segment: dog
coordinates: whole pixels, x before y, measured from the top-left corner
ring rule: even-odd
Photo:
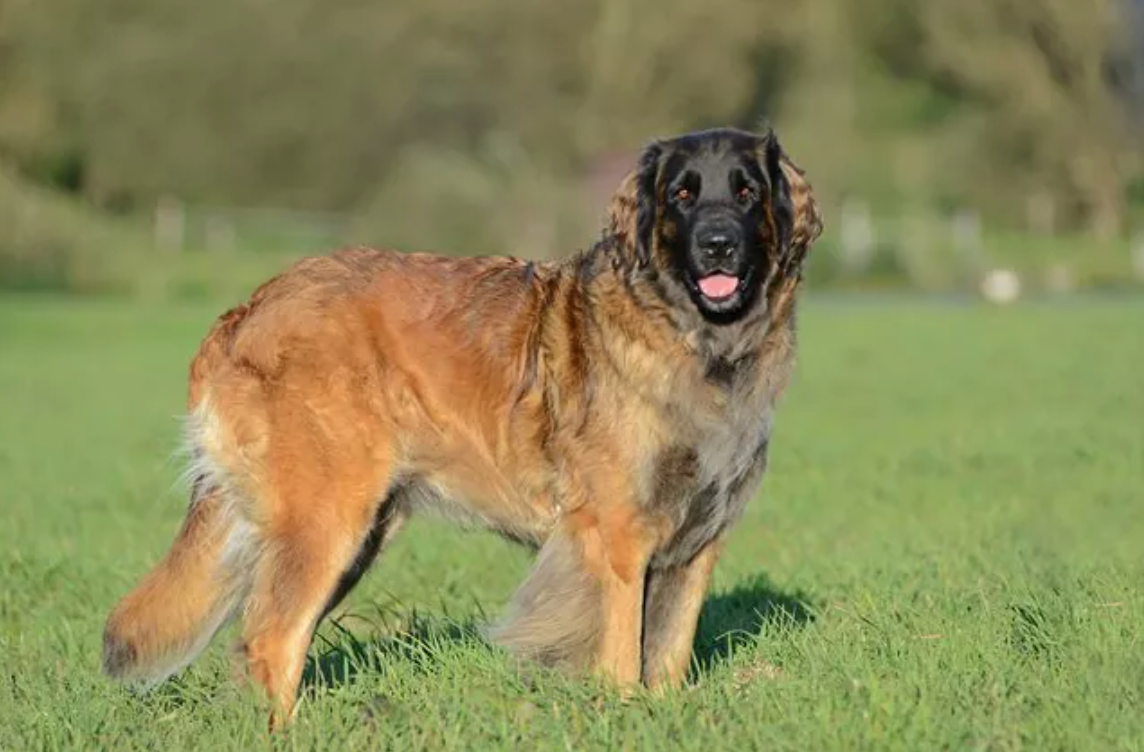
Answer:
[[[484,526],[539,549],[535,566],[488,637],[513,653],[571,671],[588,671],[622,687],[670,688],[685,681],[700,609],[722,544],[764,476],[776,403],[790,378],[795,351],[795,313],[805,257],[824,225],[808,181],[771,132],[713,129],[651,142],[613,198],[600,242],[566,259],[538,264],[508,257],[464,258],[357,248],[299,261],[214,322],[190,366],[186,432],[191,492],[186,518],[169,553],[111,612],[104,633],[103,670],[121,680],[153,685],[189,664],[230,617],[242,613],[242,649],[250,677],[270,695],[273,722],[291,719],[307,652],[317,624],[350,590],[410,516],[425,509]]]

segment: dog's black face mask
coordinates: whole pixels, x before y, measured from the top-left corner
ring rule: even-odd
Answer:
[[[764,283],[789,243],[791,227],[789,188],[780,166],[781,150],[772,133],[762,136],[740,131],[725,129],[699,133],[652,145],[645,153],[641,169],[639,232],[643,254],[661,253],[660,264],[685,290],[704,318],[713,323],[732,323],[747,314],[762,296]]]

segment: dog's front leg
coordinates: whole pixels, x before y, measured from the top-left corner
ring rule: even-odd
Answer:
[[[579,540],[586,570],[599,584],[600,603],[598,637],[592,668],[595,672],[623,688],[629,688],[639,683],[641,676],[641,641],[645,577],[648,564],[656,544],[655,529],[632,507],[618,505],[601,509],[584,508],[573,514],[573,527]]]
[[[648,687],[660,690],[681,685],[686,677],[692,655],[694,638],[705,595],[722,547],[721,540],[709,542],[691,561],[684,564],[648,571],[644,617],[643,678]]]

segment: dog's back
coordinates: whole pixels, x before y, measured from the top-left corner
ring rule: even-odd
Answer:
[[[191,662],[228,618],[245,606],[246,648],[256,672],[260,661],[279,664],[283,653],[298,653],[296,642],[345,594],[411,510],[424,507],[477,520],[516,538],[540,543],[553,518],[546,475],[528,471],[538,465],[535,440],[513,441],[534,432],[541,405],[523,393],[535,376],[535,334],[555,270],[512,259],[457,259],[359,248],[305,260],[258,288],[247,302],[221,315],[204,339],[190,367],[185,440],[192,492],[187,516],[168,555],[113,610],[104,633],[104,668],[112,676],[147,684],[160,681]],[[290,694],[301,664],[293,659],[286,680],[272,690]],[[285,610],[303,632],[281,634],[275,622]]]

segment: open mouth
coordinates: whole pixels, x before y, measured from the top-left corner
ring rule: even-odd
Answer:
[[[741,281],[739,277],[722,273],[716,273],[698,279],[696,283],[701,293],[708,299],[712,301],[721,301],[729,299],[734,296],[740,287]]]

